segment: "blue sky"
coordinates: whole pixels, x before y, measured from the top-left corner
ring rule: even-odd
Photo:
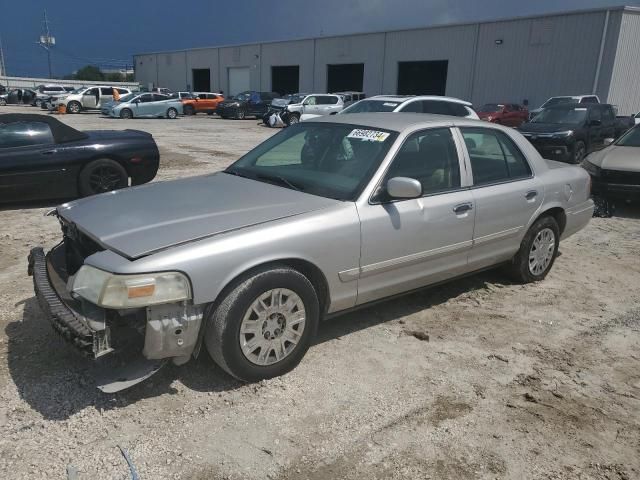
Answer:
[[[4,48],[6,65],[9,75],[47,75],[46,53],[35,44],[41,32],[43,9],[47,9],[51,30],[58,42],[52,53],[54,75],[64,75],[88,63],[108,68],[132,63],[132,54],[143,52],[208,46],[407,28],[446,23],[488,20],[507,17],[626,4],[640,7],[640,0],[473,0],[200,0],[178,2],[166,0],[103,1],[51,0],[0,0],[3,14],[0,19],[0,36]]]

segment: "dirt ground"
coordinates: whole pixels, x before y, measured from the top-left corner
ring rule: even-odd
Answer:
[[[239,384],[215,366],[206,354],[182,367],[169,366],[141,385],[111,396],[94,389],[91,365],[56,336],[37,305],[26,269],[26,255],[33,245],[53,246],[60,236],[56,219],[42,216],[48,206],[12,206],[0,208],[0,479],[67,478],[68,471],[79,479],[129,479],[128,466],[118,447],[125,448],[142,479],[518,479],[639,479],[640,470],[640,208],[624,207],[612,219],[593,219],[588,228],[560,244],[561,255],[545,282],[523,286],[510,283],[498,272],[488,272],[373,306],[326,322],[320,327],[319,337],[298,368],[286,376],[257,384]],[[81,128],[137,128],[153,133],[162,151],[161,180],[216,171],[274,132],[252,121],[226,121],[213,117],[127,121],[103,119],[91,114],[62,117],[65,122]],[[6,107],[3,111],[26,110]]]

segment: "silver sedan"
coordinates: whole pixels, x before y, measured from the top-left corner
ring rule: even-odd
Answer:
[[[553,266],[560,241],[586,226],[593,213],[588,174],[580,167],[543,160],[530,143],[514,130],[469,119],[415,114],[357,114],[328,117],[295,125],[266,140],[222,172],[112,192],[61,205],[56,213],[62,225],[63,242],[46,255],[39,247],[31,251],[30,268],[40,302],[56,329],[89,356],[96,357],[131,347],[130,337],[139,332],[142,356],[150,362],[170,358],[177,364],[184,363],[204,345],[216,363],[234,377],[250,382],[283,374],[297,366],[311,345],[320,320],[381,299],[496,266],[507,266],[513,278],[524,283],[543,280]],[[127,383],[106,385],[112,391],[145,378],[139,367]]]

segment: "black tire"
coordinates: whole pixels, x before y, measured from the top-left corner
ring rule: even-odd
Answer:
[[[35,99],[34,106],[38,107],[41,107],[42,103],[42,100],[38,99],[36,101]]]
[[[80,113],[82,110],[82,105],[78,102],[76,101],[72,101],[67,104],[66,108],[66,112],[71,114]]]
[[[176,119],[178,116],[178,111],[174,108],[172,107],[167,110],[167,114],[166,114],[168,119]]]
[[[110,159],[99,159],[91,162],[81,170],[79,177],[79,191],[82,196],[87,196],[127,187],[128,185],[128,175],[124,167],[115,161]]]
[[[316,292],[311,282],[299,272],[287,266],[272,266],[257,270],[235,282],[229,289],[221,302],[208,318],[204,338],[207,349],[214,362],[235,378],[249,383],[285,374],[297,366],[303,358],[316,334],[319,321],[319,304]],[[245,314],[260,295],[278,288],[288,289],[299,296],[303,303],[305,311],[305,325],[300,338],[293,350],[281,360],[269,365],[259,365],[249,360],[242,350],[240,343],[240,329]]]
[[[0,106],[6,106],[7,104],[7,100],[3,98],[0,98]]]
[[[577,141],[575,145],[574,144],[573,157],[573,163],[578,164],[580,164],[586,155],[586,146],[584,142],[582,141]]]
[[[244,109],[243,108],[239,108],[237,111],[236,115],[236,119],[240,120],[244,120],[246,116],[246,113]]]
[[[594,212],[593,216],[601,218],[609,218],[613,216],[615,209],[615,204],[608,198],[598,195],[594,195],[592,198],[594,202]]]
[[[133,117],[133,113],[131,109],[125,108],[121,110],[120,114],[120,118],[123,119],[132,119]]]
[[[300,122],[300,114],[296,113],[291,113],[288,118],[287,123],[288,126],[293,125],[294,125]]]
[[[550,216],[543,216],[536,221],[530,228],[523,239],[519,250],[512,260],[508,268],[513,279],[521,283],[527,283],[536,282],[544,279],[552,267],[557,256],[560,235],[558,225],[555,219]],[[533,247],[537,237],[543,232],[549,230],[553,232],[553,252],[550,260],[544,269],[540,272],[534,273],[530,265],[530,254],[534,254]]]
[[[188,116],[196,115],[195,114],[195,108],[191,105],[186,105],[184,108],[184,114]]]
[[[212,116],[214,113],[214,111],[208,111],[206,113],[208,116]]]

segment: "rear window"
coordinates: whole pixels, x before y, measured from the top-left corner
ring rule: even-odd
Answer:
[[[43,122],[13,122],[15,123],[0,124],[0,148],[8,148],[39,145],[45,145],[54,143],[54,138],[49,125]]]

